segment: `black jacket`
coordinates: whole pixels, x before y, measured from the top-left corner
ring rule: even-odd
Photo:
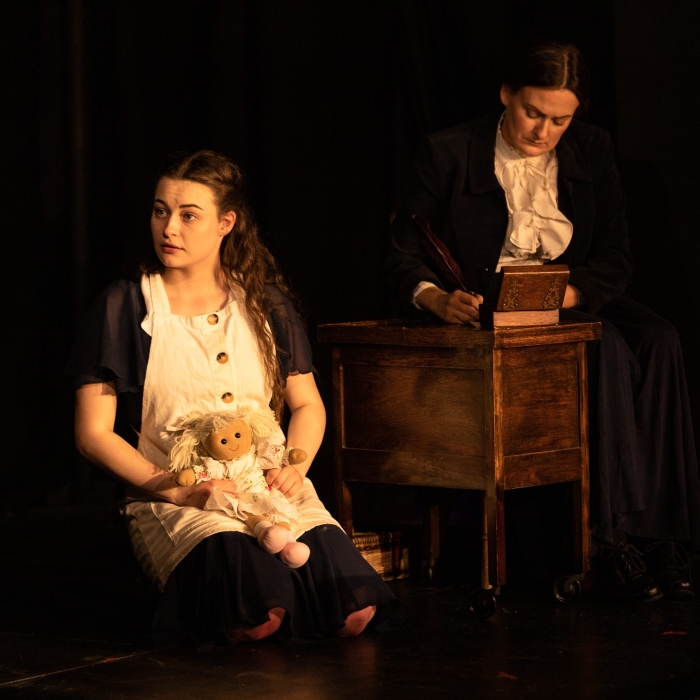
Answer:
[[[498,116],[494,114],[426,138],[417,153],[414,170],[397,210],[391,233],[391,245],[386,267],[388,284],[406,311],[410,308],[412,293],[418,283],[425,280],[445,288],[438,269],[424,252],[411,219],[411,214],[419,214],[429,221],[435,232],[445,243],[462,270],[470,289],[485,295],[493,278],[507,230],[508,213],[505,195],[495,175],[494,152]],[[558,208],[573,224],[573,239],[562,255],[551,263],[568,265],[571,270],[570,283],[583,293],[585,300],[584,310],[594,313],[611,299],[623,293],[631,280],[632,263],[629,249],[623,196],[611,141],[605,130],[573,120],[556,147],[558,162]]]

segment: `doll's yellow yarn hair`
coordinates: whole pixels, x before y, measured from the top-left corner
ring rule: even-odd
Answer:
[[[170,460],[169,470],[176,473],[193,466],[200,465],[208,453],[203,445],[210,434],[224,428],[237,420],[242,420],[247,424],[251,431],[253,445],[257,445],[262,440],[271,436],[276,432],[278,425],[273,411],[267,408],[257,409],[244,405],[232,410],[206,413],[199,411],[194,411],[179,420],[173,428],[168,428],[169,432],[175,436],[175,444],[170,453]]]

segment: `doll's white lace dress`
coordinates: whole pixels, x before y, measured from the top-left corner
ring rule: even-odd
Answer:
[[[229,479],[237,485],[238,492],[235,497],[216,488],[205,505],[205,510],[217,510],[244,521],[249,515],[265,515],[268,520],[274,524],[279,522],[296,523],[298,519],[298,509],[276,489],[269,487],[266,480],[266,471],[273,468],[279,468],[288,465],[287,452],[284,446],[265,440],[257,446],[253,445],[246,455],[230,461],[220,461],[206,456],[202,465],[195,467],[195,475],[198,482],[214,479]]]

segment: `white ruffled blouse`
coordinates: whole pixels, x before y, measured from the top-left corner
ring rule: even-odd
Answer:
[[[504,265],[542,264],[546,260],[552,260],[561,255],[570,243],[573,232],[573,224],[558,210],[557,189],[558,162],[554,150],[538,156],[526,157],[505,142],[499,125],[496,138],[495,155],[495,174],[505,192],[509,215],[508,226],[497,269]]]

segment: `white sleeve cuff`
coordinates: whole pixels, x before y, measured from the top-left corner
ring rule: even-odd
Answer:
[[[420,281],[416,286],[413,291],[412,298],[412,302],[414,307],[418,309],[423,309],[417,304],[416,299],[419,294],[426,289],[437,286],[434,283],[426,281]]]

